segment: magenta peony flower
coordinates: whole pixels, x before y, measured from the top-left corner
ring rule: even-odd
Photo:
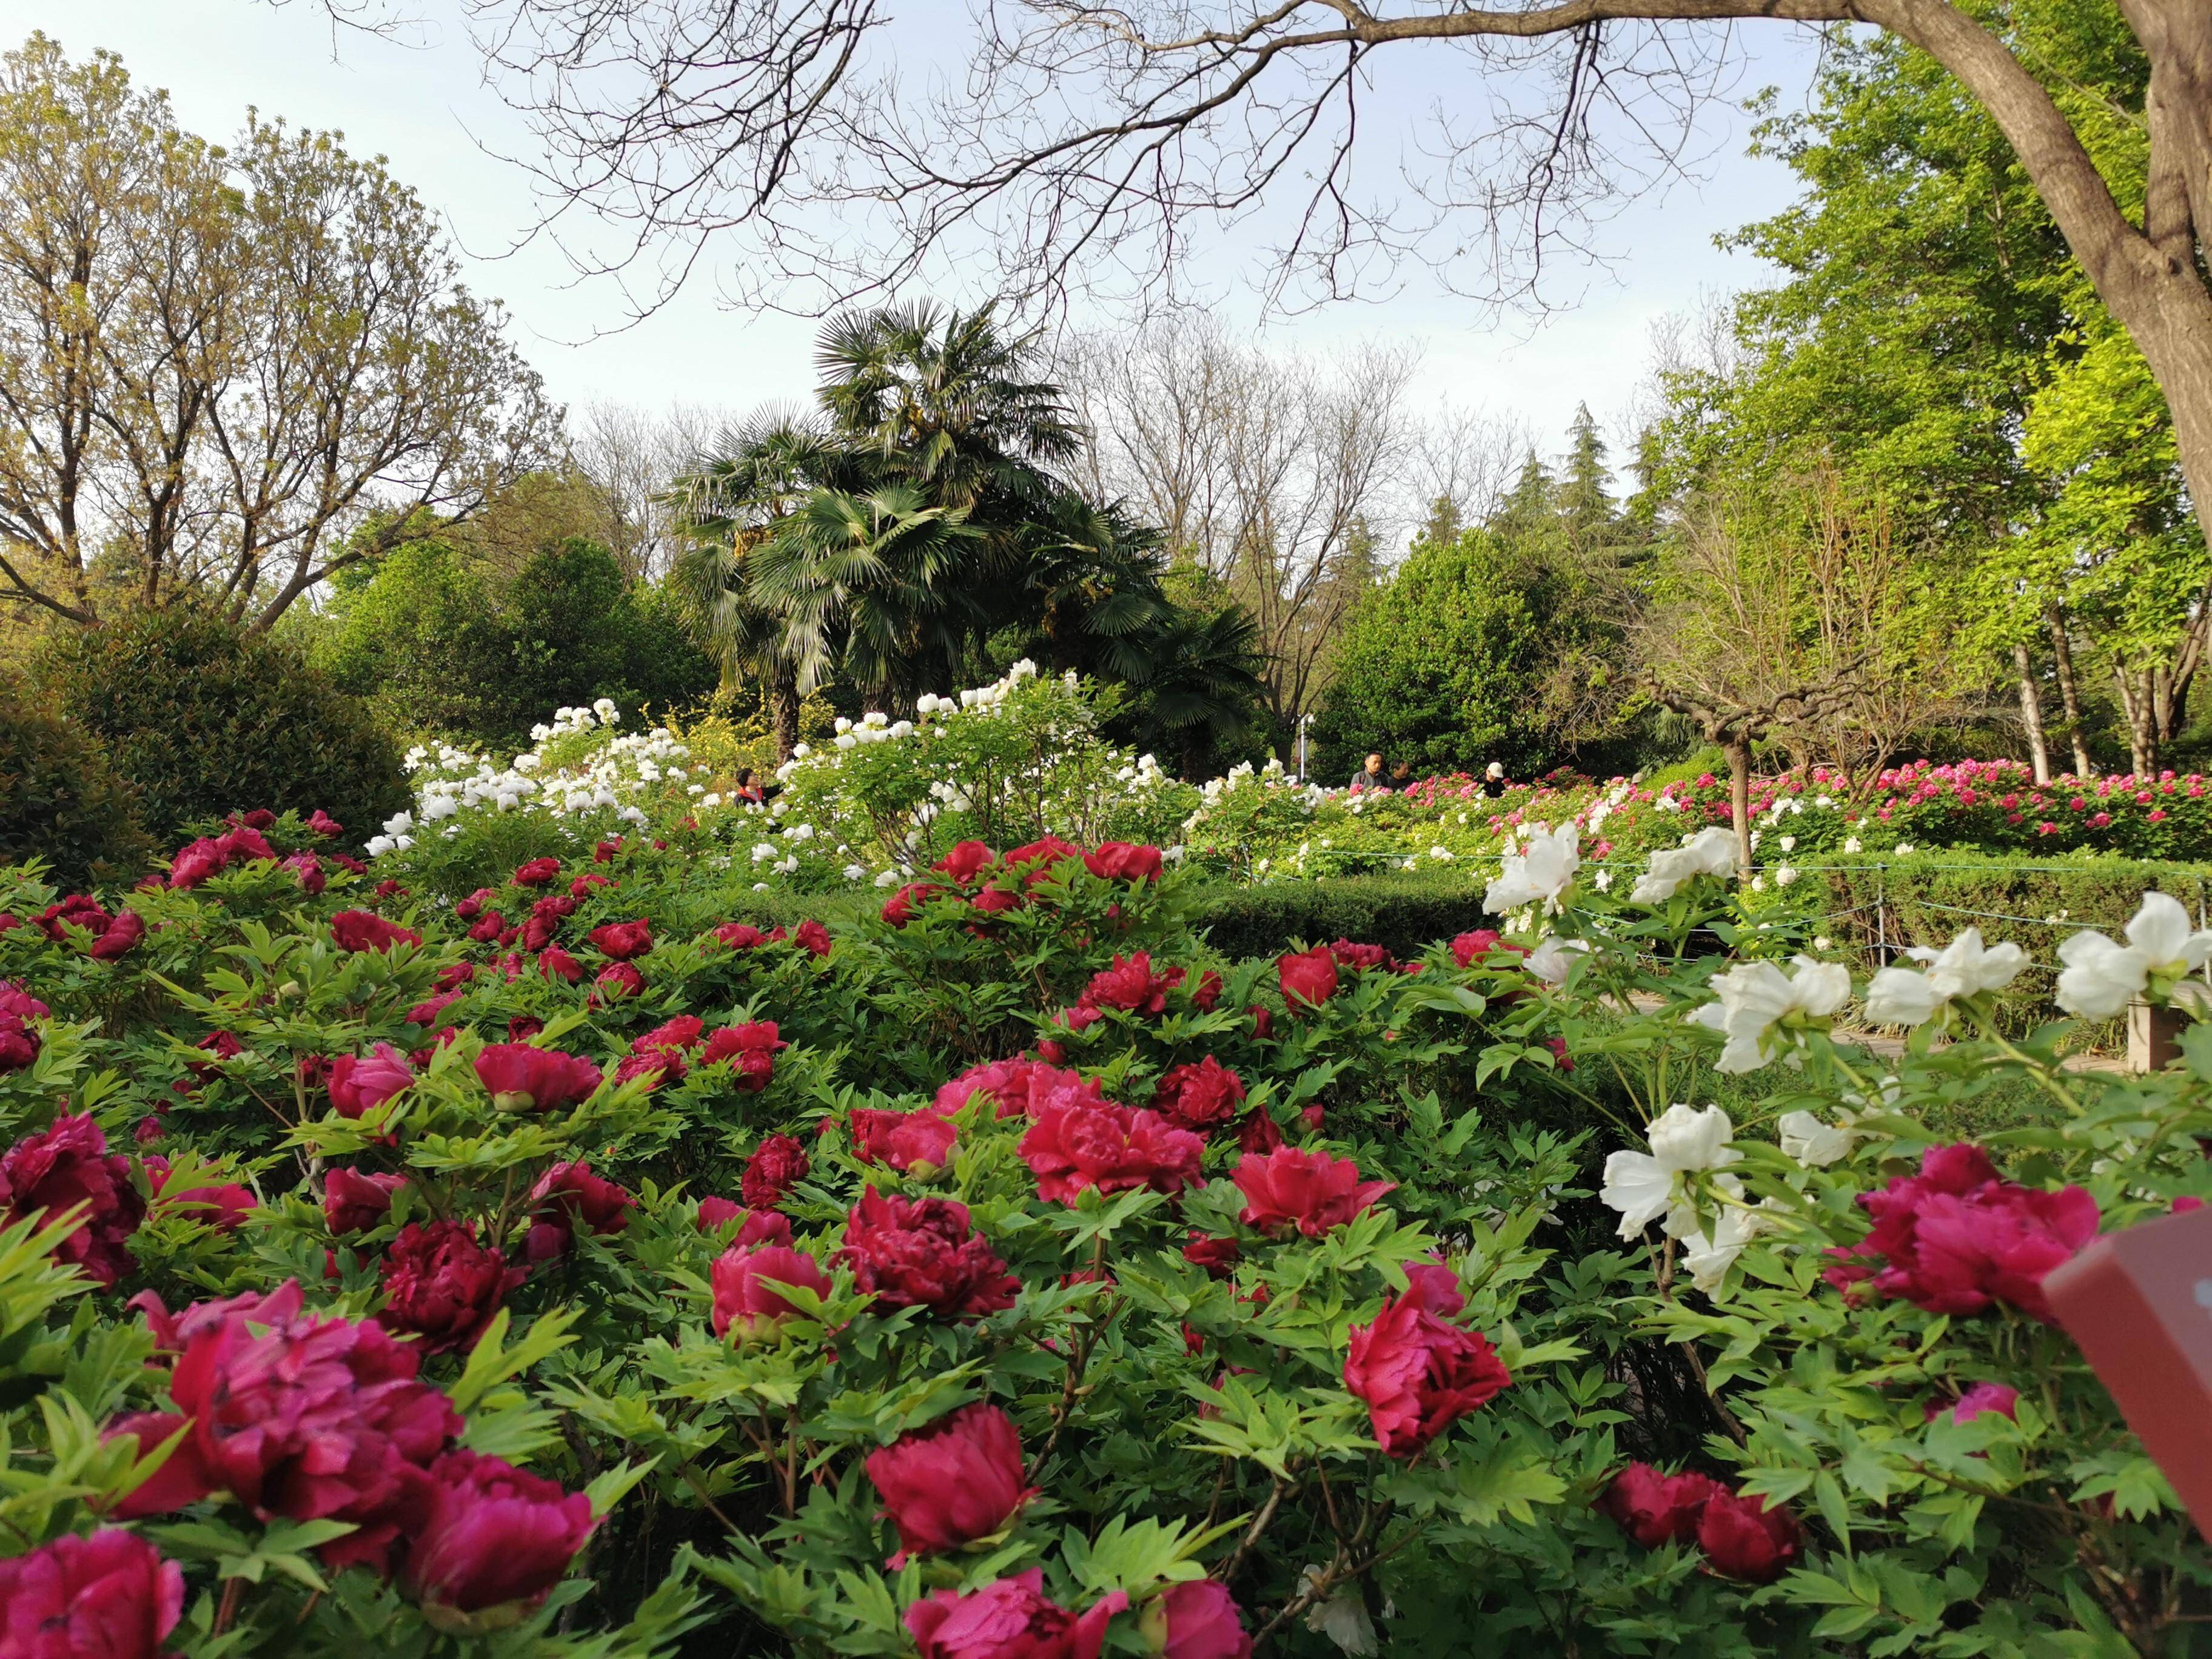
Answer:
[[[870,1454],[864,1466],[899,1534],[901,1551],[890,1563],[896,1570],[907,1555],[943,1553],[1003,1530],[1037,1489],[1025,1485],[1021,1442],[1012,1419],[999,1407],[978,1402],[967,1406]]]
[[[1154,1109],[1181,1127],[1206,1134],[1237,1117],[1247,1092],[1238,1074],[1209,1054],[1196,1064],[1187,1062],[1170,1067],[1158,1083],[1152,1104]]]
[[[1396,1185],[1390,1182],[1362,1182],[1355,1163],[1316,1151],[1285,1147],[1270,1153],[1245,1155],[1231,1176],[1248,1201],[1240,1218],[1248,1225],[1271,1231],[1293,1226],[1306,1237],[1318,1237],[1351,1220]]]
[[[350,952],[374,951],[386,952],[397,945],[420,946],[422,941],[420,933],[391,922],[372,912],[355,909],[341,912],[332,917],[331,926],[332,940],[340,949]]]
[[[0,1561],[0,1654],[27,1659],[159,1659],[164,1640],[179,1621],[185,1596],[181,1570],[143,1538],[122,1529],[106,1528],[87,1536],[66,1535],[22,1555]]]
[[[907,1113],[855,1107],[848,1115],[854,1158],[864,1164],[885,1165],[902,1172],[918,1170],[925,1175],[933,1173],[948,1163],[957,1136],[954,1125],[929,1109]]]
[[[743,1091],[757,1093],[766,1088],[773,1075],[775,1054],[789,1045],[780,1038],[776,1022],[764,1021],[720,1028],[709,1036],[696,1063],[705,1067],[730,1061],[732,1082]]]
[[[190,1432],[193,1420],[177,1413],[137,1413],[115,1419],[100,1431],[103,1443],[127,1437],[136,1443],[135,1456],[143,1460],[182,1431],[186,1434],[151,1477],[106,1510],[109,1518],[125,1521],[172,1514],[216,1491],[216,1482],[207,1467],[196,1437]]]
[[[1200,1136],[1175,1127],[1156,1112],[1103,1101],[1078,1101],[1048,1104],[1019,1144],[1020,1154],[1037,1179],[1040,1198],[1072,1204],[1081,1191],[1092,1188],[1107,1194],[1143,1188],[1173,1194],[1197,1180],[1205,1143]]]
[[[1750,1583],[1769,1583],[1780,1577],[1798,1559],[1802,1547],[1802,1530],[1788,1510],[1767,1507],[1767,1499],[1721,1490],[1708,1497],[1698,1525],[1697,1540],[1714,1572]]]
[[[947,1318],[975,1316],[1011,1307],[1019,1285],[986,1239],[974,1232],[967,1206],[945,1199],[909,1199],[899,1194],[879,1194],[870,1186],[850,1212],[838,1260],[854,1267],[859,1289],[874,1293],[886,1306],[923,1306]]]
[[[416,1074],[406,1056],[388,1042],[379,1042],[367,1056],[342,1055],[332,1060],[325,1083],[335,1111],[347,1119],[356,1119],[392,1098],[414,1081]]]
[[[543,1049],[524,1043],[488,1045],[477,1057],[473,1066],[478,1079],[492,1095],[494,1104],[502,1110],[553,1110],[574,1105],[589,1097],[604,1081],[599,1069],[587,1060],[560,1051]]]
[[[407,1224],[389,1248],[380,1271],[387,1304],[376,1318],[388,1330],[421,1334],[426,1352],[471,1347],[505,1297],[524,1278],[524,1271],[507,1267],[501,1255],[478,1243],[474,1224],[452,1219]]]
[[[1157,1623],[1160,1659],[1249,1659],[1254,1646],[1252,1636],[1243,1629],[1237,1604],[1224,1585],[1208,1578],[1179,1583],[1170,1587],[1148,1607],[1142,1626],[1150,1634]]]
[[[369,1231],[383,1224],[391,1209],[395,1194],[406,1183],[399,1175],[362,1172],[343,1166],[333,1166],[325,1174],[324,1208],[326,1224],[332,1235],[342,1236]]]
[[[1633,1462],[1617,1473],[1595,1505],[1647,1550],[1669,1541],[1686,1543],[1694,1538],[1708,1498],[1728,1490],[1711,1477],[1691,1472],[1670,1474],[1647,1464]]]
[[[964,1595],[943,1589],[908,1606],[902,1621],[916,1643],[920,1659],[1097,1659],[1110,1619],[1128,1605],[1125,1593],[1115,1590],[1078,1616],[1042,1595],[1042,1570],[1035,1568]]]
[[[1375,1438],[1391,1456],[1410,1457],[1460,1418],[1479,1408],[1510,1384],[1511,1376],[1484,1337],[1430,1313],[1411,1296],[1386,1297],[1376,1319],[1370,1326],[1352,1326],[1345,1377],[1347,1390],[1368,1403]]]
[[[553,1166],[534,1184],[530,1194],[532,1224],[525,1250],[532,1261],[544,1261],[567,1252],[578,1225],[599,1237],[624,1230],[637,1200],[625,1188],[592,1175],[585,1161],[579,1160]]]
[[[826,1297],[833,1284],[814,1257],[787,1244],[735,1245],[714,1261],[710,1275],[714,1299],[710,1323],[716,1335],[742,1343],[770,1333],[780,1321],[800,1311],[776,1286],[799,1286]]]
[[[46,1130],[22,1138],[0,1157],[0,1200],[8,1206],[6,1221],[11,1224],[43,1212],[49,1221],[80,1204],[86,1211],[76,1229],[55,1249],[56,1260],[77,1267],[101,1285],[110,1286],[137,1265],[126,1243],[143,1217],[145,1204],[131,1182],[127,1157],[108,1152],[103,1133],[90,1116],[63,1114]]]
[[[1170,968],[1155,974],[1149,952],[1139,951],[1130,957],[1116,954],[1110,967],[1095,975],[1079,1000],[1079,1006],[1093,1008],[1110,1008],[1146,1016],[1157,1016],[1164,1011],[1167,992],[1182,984],[1187,975],[1182,968]]]
[[[604,924],[588,933],[590,943],[604,955],[617,961],[627,961],[649,953],[653,946],[648,923],[642,918],[626,922]]]
[[[536,1604],[557,1583],[596,1526],[588,1496],[567,1492],[556,1483],[515,1468],[500,1459],[458,1449],[441,1456],[429,1469],[431,1492],[422,1525],[405,1556],[400,1576],[404,1588],[424,1603],[469,1614],[511,1603]]]
[[[748,1160],[741,1177],[741,1194],[747,1206],[763,1210],[775,1208],[792,1188],[809,1174],[811,1164],[803,1144],[788,1134],[774,1134],[765,1138]]]

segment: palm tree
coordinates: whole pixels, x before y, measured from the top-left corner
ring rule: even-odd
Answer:
[[[1150,663],[1143,646],[1147,630],[1169,613],[1158,581],[1164,565],[1162,532],[1133,520],[1119,505],[1098,507],[1073,489],[1055,493],[1024,539],[1021,586],[1009,596],[1020,622],[1034,623],[1042,636],[1042,651],[1055,673],[1073,670],[1129,681],[1146,672]]]
[[[1132,646],[1145,668],[1127,678],[1140,696],[1132,721],[1139,746],[1177,757],[1184,777],[1206,776],[1211,757],[1250,732],[1266,693],[1258,672],[1261,660],[1259,624],[1241,605],[1212,611],[1163,606],[1163,614]]]

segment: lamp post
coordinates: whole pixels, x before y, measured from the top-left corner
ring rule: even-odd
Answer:
[[[1307,781],[1308,758],[1308,730],[1312,718],[1310,714],[1301,714],[1298,724],[1297,754],[1298,781],[1303,784]]]

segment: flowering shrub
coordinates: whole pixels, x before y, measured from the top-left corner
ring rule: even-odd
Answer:
[[[1237,961],[1191,934],[1192,879],[1147,844],[944,844],[860,924],[763,930],[714,868],[714,843],[533,854],[451,907],[318,852],[330,838],[294,816],[223,827],[139,889],[76,896],[0,872],[0,1414],[11,1451],[0,1644],[34,1631],[40,1653],[647,1655],[727,1650],[953,1656],[1405,1652],[2177,1651],[2212,1560],[2049,1312],[2042,1280],[2089,1237],[2210,1192],[2212,1043],[2148,1079],[2063,1072],[2059,1028],[2011,1042],[1987,1018],[2019,963],[1985,940],[1867,987],[1835,965],[1685,954],[1729,901],[1703,854],[1598,891],[1572,827],[1527,839],[1498,877],[1509,925],[1400,952],[1350,938]],[[2069,1009],[2193,994],[2212,939],[2154,899],[2121,935],[2069,950],[2058,994]],[[1872,997],[1915,1030],[1894,1066],[1838,1041],[1836,1021]]]

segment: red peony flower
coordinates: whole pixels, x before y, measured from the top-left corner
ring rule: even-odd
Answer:
[[[422,943],[421,935],[367,910],[349,910],[338,913],[331,921],[332,941],[343,951],[357,953],[366,951],[386,952],[396,945],[418,946]]]
[[[559,859],[549,856],[543,856],[524,862],[512,873],[511,883],[517,887],[533,888],[547,886],[559,877],[561,866]]]
[[[1323,945],[1301,953],[1285,953],[1277,959],[1279,988],[1287,1005],[1293,1013],[1325,1004],[1336,994],[1340,982],[1337,963],[1330,951]]]
[[[757,948],[769,942],[769,936],[750,924],[732,921],[720,925],[714,930],[714,937],[725,946],[732,950],[747,951]]]
[[[775,1022],[765,1021],[720,1028],[707,1041],[696,1062],[702,1067],[731,1061],[732,1080],[743,1091],[757,1093],[765,1088],[773,1076],[775,1054],[789,1045],[781,1039]]]
[[[1025,1484],[1020,1437],[1008,1415],[995,1406],[975,1402],[870,1454],[864,1466],[899,1534],[901,1551],[890,1563],[896,1570],[908,1555],[944,1553],[1004,1530],[1036,1489]]]
[[[1595,1505],[1647,1550],[1669,1541],[1686,1543],[1694,1538],[1707,1501],[1716,1494],[1726,1495],[1727,1488],[1711,1477],[1689,1471],[1670,1475],[1648,1464],[1632,1462],[1614,1476]]]
[[[1449,947],[1455,963],[1462,969],[1468,969],[1500,952],[1507,952],[1517,957],[1525,957],[1528,953],[1526,947],[1508,943],[1496,930],[1484,928],[1464,933],[1453,939]]]
[[[1193,1005],[1201,1012],[1211,1012],[1215,1009],[1224,988],[1224,983],[1220,974],[1212,969],[1203,971],[1192,994]]]
[[[963,886],[971,884],[996,862],[997,855],[994,850],[981,842],[969,840],[960,842],[932,867]]]
[[[791,942],[798,948],[817,957],[825,958],[830,955],[833,948],[831,938],[825,926],[816,920],[807,920],[801,922],[792,936]]]
[[[996,916],[1021,907],[1024,902],[1023,896],[993,884],[986,886],[975,893],[969,901],[972,908],[986,916]]]
[[[586,1059],[559,1051],[543,1049],[523,1043],[487,1045],[473,1062],[476,1073],[500,1109],[549,1111],[575,1104],[592,1095],[604,1080],[599,1069]]]
[[[149,1479],[104,1511],[110,1519],[126,1521],[171,1514],[211,1494],[217,1487],[191,1432],[192,1420],[177,1413],[137,1413],[115,1419],[101,1430],[102,1443],[126,1437],[135,1442],[135,1456],[142,1461],[183,1430],[186,1437],[173,1448],[159,1469]]]
[[[1158,847],[1109,842],[1083,855],[1084,866],[1093,875],[1103,879],[1150,883],[1160,879],[1164,857]]]
[[[1242,1258],[1241,1247],[1235,1239],[1215,1237],[1192,1229],[1182,1253],[1185,1261],[1218,1279],[1230,1278],[1235,1266]]]
[[[1292,1225],[1307,1237],[1317,1237],[1349,1222],[1396,1185],[1388,1182],[1362,1182],[1355,1163],[1317,1151],[1285,1147],[1271,1153],[1244,1156],[1231,1177],[1248,1200],[1241,1218],[1245,1224],[1272,1231]]]
[[[1083,859],[1081,849],[1059,837],[1049,836],[1006,853],[1001,859],[1001,867],[1010,872],[1024,875],[1024,886],[1033,888],[1046,880],[1060,878],[1065,860]]]
[[[1387,1454],[1408,1458],[1457,1420],[1486,1403],[1510,1383],[1510,1376],[1484,1336],[1436,1316],[1410,1296],[1386,1297],[1374,1322],[1351,1328],[1345,1378],[1346,1389],[1368,1403],[1373,1433]]]
[[[1197,1180],[1205,1144],[1201,1137],[1175,1127],[1156,1112],[1104,1101],[1058,1100],[1045,1107],[1020,1143],[1019,1152],[1036,1177],[1041,1199],[1070,1204],[1087,1188],[1109,1194],[1141,1188],[1173,1194]]]
[[[1786,1510],[1768,1508],[1765,1498],[1720,1490],[1709,1496],[1698,1524],[1697,1540],[1714,1572],[1749,1583],[1769,1583],[1780,1577],[1802,1553],[1802,1529]]]
[[[1079,1000],[1079,1006],[1112,1008],[1147,1016],[1157,1016],[1164,1011],[1167,992],[1184,981],[1185,969],[1172,967],[1155,975],[1149,952],[1140,951],[1130,957],[1116,954],[1110,967],[1094,975]]]
[[[801,1312],[776,1286],[797,1286],[826,1297],[833,1288],[831,1279],[813,1256],[786,1244],[734,1245],[714,1261],[710,1272],[713,1302],[711,1322],[715,1335],[742,1343],[769,1334],[781,1319]]]
[[[1255,1038],[1263,1041],[1271,1040],[1273,1033],[1272,1012],[1265,1007],[1255,1006],[1247,1009],[1253,1020],[1253,1033]]]
[[[325,890],[328,878],[323,868],[319,859],[313,853],[303,852],[290,855],[283,860],[283,866],[293,872],[302,891],[311,896],[319,895]]]
[[[422,1525],[406,1554],[400,1578],[407,1590],[423,1603],[470,1613],[513,1603],[536,1604],[558,1583],[596,1525],[587,1494],[567,1492],[556,1483],[513,1468],[500,1459],[456,1449],[440,1458],[429,1469],[430,1492]]]
[[[554,1165],[534,1184],[530,1194],[532,1224],[526,1243],[525,1254],[532,1262],[547,1261],[567,1252],[578,1225],[599,1237],[625,1229],[636,1200],[625,1188],[592,1175],[584,1160]]]
[[[953,1200],[878,1194],[870,1186],[849,1214],[839,1260],[854,1267],[859,1289],[872,1292],[888,1306],[923,1306],[943,1316],[969,1318],[1011,1307],[1020,1285],[985,1238],[974,1232],[968,1207]]]
[[[162,1559],[151,1542],[120,1528],[104,1528],[88,1536],[65,1535],[18,1557],[0,1561],[0,1654],[27,1659],[160,1659],[163,1642],[180,1620],[185,1592],[180,1567]]]
[[[329,839],[343,834],[343,825],[333,818],[323,809],[319,807],[313,811],[306,822],[307,829],[319,837]]]
[[[168,1159],[158,1154],[147,1154],[141,1160],[149,1177],[149,1187],[156,1208],[185,1211],[192,1218],[223,1232],[234,1232],[241,1225],[247,1212],[259,1206],[258,1198],[249,1187],[231,1183],[173,1190],[169,1186],[171,1169]]]
[[[648,923],[642,918],[626,922],[604,924],[590,931],[588,937],[592,945],[604,955],[615,960],[626,962],[650,952],[653,946]]]
[[[1328,947],[1331,957],[1340,969],[1353,971],[1393,970],[1399,966],[1391,952],[1382,946],[1340,939]]]
[[[389,1248],[380,1272],[387,1305],[376,1317],[387,1330],[422,1334],[426,1352],[471,1347],[510,1291],[523,1280],[523,1270],[508,1268],[502,1256],[478,1243],[473,1223],[444,1220],[407,1224]]]
[[[1875,1294],[1905,1298],[1931,1312],[1958,1316],[1980,1312],[1996,1301],[2014,1306],[2045,1323],[2055,1322],[2040,1286],[2045,1273],[2070,1259],[2097,1234],[2100,1215],[2094,1200],[2080,1187],[2046,1192],[2003,1181],[1978,1147],[1963,1144],[1929,1150],[1917,1176],[1893,1178],[1883,1190],[1858,1195],[1875,1224],[1856,1249],[1832,1249],[1839,1262],[1824,1276],[1848,1291],[1868,1280]]]
[[[357,1562],[384,1567],[396,1545],[419,1522],[429,1486],[423,1472],[464,1426],[447,1396],[417,1380],[419,1352],[373,1324],[304,1316],[299,1284],[295,1279],[268,1297],[242,1297],[188,1309],[169,1328],[183,1346],[169,1384],[172,1400],[194,1423],[194,1437],[210,1481],[264,1517],[349,1520],[358,1530],[322,1547],[323,1558],[334,1567]]]
[[[595,984],[599,994],[608,1000],[632,998],[641,994],[646,988],[641,972],[630,962],[623,961],[611,963],[598,975]]]
[[[324,1206],[326,1224],[333,1235],[341,1236],[369,1231],[381,1224],[388,1216],[396,1194],[406,1182],[403,1176],[392,1174],[367,1173],[336,1165],[326,1172]]]
[[[416,1074],[406,1057],[390,1043],[379,1042],[367,1056],[341,1055],[332,1060],[325,1083],[334,1109],[343,1117],[354,1121],[389,1100],[414,1082]]]
[[[87,954],[94,960],[112,961],[126,954],[140,942],[146,931],[145,923],[135,912],[126,909],[120,912],[88,949]]]
[[[1214,1579],[1204,1578],[1171,1584],[1148,1608],[1142,1626],[1148,1634],[1157,1622],[1159,1659],[1249,1659],[1254,1645],[1252,1636],[1243,1629],[1237,1604],[1226,1587]]]
[[[484,910],[467,931],[467,937],[474,943],[489,943],[500,940],[508,927],[502,914],[495,909]]]
[[[1074,1073],[1060,1071],[1027,1058],[1018,1057],[975,1066],[940,1086],[934,1096],[933,1110],[948,1117],[965,1109],[973,1095],[980,1094],[994,1103],[997,1117],[1032,1115],[1032,1102],[1049,1098],[1056,1088],[1065,1086],[1088,1090],[1097,1098],[1097,1085],[1088,1085]]]
[[[855,1158],[866,1164],[884,1164],[902,1172],[918,1170],[925,1175],[933,1173],[948,1162],[957,1135],[954,1125],[929,1109],[908,1113],[854,1107],[848,1115]]]
[[[1239,1127],[1238,1140],[1240,1151],[1247,1154],[1270,1154],[1285,1146],[1285,1139],[1280,1127],[1269,1112],[1255,1106],[1246,1115]]]
[[[488,887],[477,889],[465,898],[456,902],[453,908],[453,914],[457,919],[473,921],[483,915],[496,897],[495,890]]]
[[[48,1129],[22,1138],[0,1157],[0,1200],[7,1204],[6,1225],[43,1212],[49,1222],[76,1206],[86,1206],[82,1219],[54,1251],[56,1260],[78,1267],[102,1286],[112,1286],[136,1265],[127,1244],[143,1217],[145,1204],[131,1182],[127,1157],[108,1152],[103,1133],[90,1115],[58,1115]]]
[[[880,916],[884,922],[895,928],[903,928],[916,916],[920,905],[940,895],[942,890],[932,884],[916,882],[902,884],[882,907]]]
[[[741,1177],[741,1194],[747,1206],[762,1210],[773,1209],[781,1204],[792,1188],[809,1174],[811,1164],[803,1144],[788,1134],[773,1134],[766,1138],[748,1159]]]
[[[1034,1568],[1010,1578],[1001,1579],[969,1594],[942,1589],[907,1607],[902,1621],[916,1642],[919,1659],[1097,1659],[1110,1619],[1128,1605],[1125,1593],[1114,1590],[1079,1616],[1043,1596],[1042,1569]]]
[[[1236,1072],[1222,1066],[1217,1058],[1209,1054],[1195,1064],[1186,1062],[1170,1068],[1157,1084],[1152,1108],[1179,1127],[1205,1133],[1231,1121],[1238,1115],[1245,1097],[1245,1089]]]
[[[1923,1409],[1926,1421],[1948,1414],[1954,1422],[1964,1424],[1988,1413],[2015,1419],[2019,1390],[2007,1385],[1985,1382],[1971,1384],[1955,1402],[1929,1401]]]

